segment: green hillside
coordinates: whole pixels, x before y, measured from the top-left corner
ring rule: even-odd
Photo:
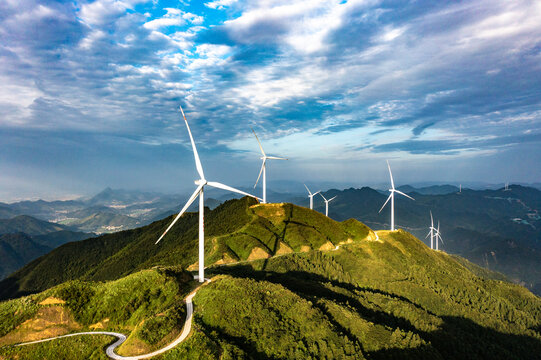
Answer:
[[[35,260],[0,283],[0,298],[4,299],[40,291],[72,279],[95,280],[113,280],[156,265],[177,265],[193,270],[197,264],[198,219],[196,213],[186,213],[157,246],[155,241],[172,220],[173,216],[139,228],[66,244]],[[341,223],[332,220],[319,213],[290,204],[278,204],[258,205],[255,200],[247,197],[241,199],[227,201],[214,210],[205,209],[206,265],[264,258],[279,254],[317,249],[330,249],[341,243],[360,240],[375,236],[370,229],[356,220],[348,220]]]
[[[17,233],[22,232],[30,236],[47,234],[48,233],[66,230],[66,227],[64,226],[41,220],[39,220],[30,216],[20,215],[10,219],[0,219],[0,234]]]
[[[378,231],[379,241],[370,236],[343,244],[337,249],[286,253],[266,259],[214,265],[206,271],[212,282],[202,287],[194,298],[195,314],[193,331],[187,341],[156,359],[541,359],[541,299],[522,287],[501,280],[501,275],[481,268],[461,258],[430,250],[418,239],[401,230],[396,232]],[[159,267],[151,270],[143,270],[117,280],[105,282],[70,281],[35,295],[0,303],[0,344],[8,344],[38,335],[30,325],[43,319],[51,307],[65,312],[64,332],[81,331],[95,327],[129,334],[128,342],[119,349],[122,355],[131,355],[162,346],[179,333],[184,315],[180,300],[195,285],[180,269]],[[111,339],[82,337],[17,348],[5,347],[0,349],[0,358],[51,358],[78,359],[83,358],[106,359],[102,349]],[[285,223],[283,210],[297,220],[305,216],[302,232],[296,223],[289,229],[297,244],[291,239],[291,246],[300,249],[305,243],[326,244],[322,234],[331,234],[348,225],[333,222],[309,228],[311,211],[284,205],[259,205],[251,208],[251,219],[257,214],[275,226]],[[249,227],[217,222],[213,231],[250,232]],[[62,300],[65,304],[39,305],[51,297]],[[49,334],[54,332],[55,321],[51,321]],[[347,223],[357,230],[355,223]]]

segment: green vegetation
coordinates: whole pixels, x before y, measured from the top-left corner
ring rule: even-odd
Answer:
[[[185,269],[197,263],[198,219],[196,213],[188,213],[182,217],[158,245],[154,243],[171,221],[173,216],[156,222],[147,226],[63,245],[44,256],[35,260],[0,283],[0,299],[5,299],[41,291],[69,280],[100,281],[119,279],[132,273],[155,266],[169,266],[178,265]],[[266,257],[279,253],[281,247],[296,251],[306,251],[319,248],[324,245],[330,247],[348,241],[361,241],[372,232],[363,224],[355,220],[349,220],[339,224],[319,213],[290,204],[280,204],[258,205],[254,199],[246,197],[239,200],[229,200],[212,211],[206,209],[206,245],[206,264],[212,264],[219,261],[226,262]]]
[[[18,299],[2,302],[0,302],[0,338],[16,328],[20,324],[34,315],[38,311],[39,306],[36,302],[26,296],[25,298]]]
[[[248,198],[229,202],[209,213],[207,220],[207,253],[214,263],[206,272],[214,280],[200,289],[194,299],[195,313],[192,334],[189,339],[158,359],[541,359],[541,299],[520,286],[509,283],[501,275],[481,268],[461,258],[431,250],[410,234],[401,230],[394,232],[378,231],[378,241],[372,231],[354,219],[338,223],[312,211],[287,204],[254,205]],[[101,282],[109,273],[90,265],[80,277],[31,296],[0,303],[0,321],[6,319],[16,310],[16,319],[0,327],[1,334],[6,334],[39,312],[41,301],[52,296],[62,299],[83,330],[100,323],[101,328],[129,334],[128,340],[118,351],[124,355],[141,353],[164,346],[178,334],[185,317],[182,299],[194,286],[187,273],[179,269],[194,262],[196,249],[197,219],[192,213],[178,223],[181,230],[164,239],[163,249],[144,247],[146,256],[138,257],[133,247],[151,243],[164,224],[154,223],[145,228],[125,232],[133,241],[100,262],[101,266],[129,275],[111,281]],[[53,359],[56,350],[64,359],[79,359],[83,350],[88,358],[104,355],[87,351],[94,345],[103,352],[104,341],[84,337],[74,343],[72,352],[59,348],[59,341],[16,349],[0,348],[0,356],[30,358],[38,351]],[[185,264],[175,268],[162,266],[174,262]],[[135,271],[161,262],[158,268]],[[228,264],[224,259],[241,261]],[[67,270],[77,273],[81,270],[76,268]]]
[[[85,359],[94,360],[104,360],[109,359],[105,354],[103,349],[114,340],[112,337],[104,335],[91,335],[93,336],[70,337],[23,347],[0,348],[0,360],[17,359],[52,359],[75,360]]]
[[[171,334],[178,334],[182,328],[185,318],[184,297],[196,286],[191,275],[177,268],[156,268],[135,273],[121,279],[104,283],[75,280],[67,282],[41,293],[0,303],[0,344],[7,344],[38,338],[54,336],[69,332],[76,332],[93,330],[116,331],[131,335],[119,350],[121,354],[124,348],[146,352],[154,350],[170,340]],[[112,338],[106,337],[99,341],[87,335],[72,343],[77,346],[72,353],[60,349],[62,344],[72,344],[66,339],[60,339],[37,345],[32,345],[14,349],[7,347],[0,349],[0,357],[18,354],[24,358],[31,358],[47,354],[66,359],[80,359],[82,355],[102,359],[103,345],[112,342]],[[43,309],[60,306],[68,310],[77,323],[63,325],[63,332],[59,333],[53,317],[44,315]],[[89,351],[88,347],[98,347],[99,352]],[[28,319],[32,322],[24,327],[19,327]],[[46,299],[53,299],[53,303],[47,303]],[[12,337],[2,338],[10,332]],[[37,358],[53,358],[47,356]]]
[[[459,262],[444,253],[431,251],[418,240],[403,231],[379,234],[382,241],[369,241],[347,245],[336,251],[295,254],[236,265],[215,267],[212,271],[222,275],[198,293],[194,301],[199,310],[196,314],[196,322],[211,344],[219,344],[217,349],[235,347],[240,358],[314,359],[325,358],[407,358],[532,359],[541,358],[541,300],[522,287],[505,282],[477,276],[465,267],[479,268],[463,260]],[[216,351],[216,346],[210,344],[206,351]]]

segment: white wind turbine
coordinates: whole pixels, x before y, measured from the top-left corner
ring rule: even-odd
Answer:
[[[430,246],[432,250],[434,248],[433,243],[434,236],[436,229],[434,226],[433,217],[431,212],[430,210],[431,223],[430,230],[425,239],[429,236],[430,236]]]
[[[441,236],[441,234],[439,230],[440,224],[438,220],[438,226],[436,230],[435,228],[435,234],[436,246],[436,250],[439,250],[438,241],[438,239],[444,244],[443,240]]]
[[[309,194],[310,205],[310,209],[313,210],[313,198],[316,194],[320,193],[321,190],[318,191],[312,194],[308,187],[307,187],[305,183],[304,185],[307,190]]]
[[[336,198],[338,196],[333,196],[335,197],[331,198],[328,200],[323,196],[324,195],[320,193],[321,197],[324,199],[326,207],[325,214],[328,218],[328,208],[329,202]]]
[[[391,201],[391,231],[395,231],[394,222],[394,193],[397,193],[407,197],[413,200],[415,200],[415,199],[404,193],[400,191],[395,189],[394,182],[390,166],[388,160],[387,163],[390,175],[391,183],[391,189],[388,189],[391,193],[381,208],[379,212],[381,212],[388,202],[390,199]]]
[[[267,156],[264,151],[261,143],[254,130],[252,129],[253,132],[258,142],[262,155],[261,159],[263,160],[261,169],[255,184],[254,189],[256,187],[261,176],[263,174],[262,186],[263,188],[263,196],[262,203],[266,203],[266,162],[268,159],[279,160],[289,160],[286,158],[284,158],[272,156]]]
[[[160,241],[173,226],[195,200],[199,195],[199,269],[198,278],[199,282],[204,282],[204,187],[207,185],[213,187],[238,193],[244,195],[256,198],[257,200],[257,197],[226,185],[216,182],[206,181],[203,170],[193,138],[187,121],[181,106],[179,107],[187,127],[193,150],[197,172],[199,173],[200,179],[193,182],[198,186],[185,205],[170,225],[156,242],[156,244]]]

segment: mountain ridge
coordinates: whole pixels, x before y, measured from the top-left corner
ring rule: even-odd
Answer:
[[[539,359],[541,355],[541,300],[523,287],[505,281],[501,276],[458,257],[430,249],[414,236],[404,231],[375,231],[358,225],[356,220],[339,223],[329,219],[325,222],[321,214],[289,204],[256,205],[249,198],[229,202],[206,216],[209,238],[209,256],[216,252],[212,244],[231,244],[220,237],[236,234],[236,241],[242,245],[244,233],[254,233],[259,221],[285,230],[282,236],[294,251],[256,259],[245,259],[232,263],[216,262],[208,266],[206,273],[213,281],[199,290],[193,300],[195,311],[192,334],[186,341],[157,359],[189,359],[196,358],[245,359],[260,358],[283,359],[311,359],[330,358],[353,359]],[[196,285],[178,263],[190,264],[193,260],[176,257],[174,266],[149,263],[114,280],[80,278],[60,283],[40,293],[0,303],[0,345],[23,341],[30,336],[41,337],[61,325],[45,315],[55,311],[70,320],[60,332],[79,331],[93,327],[128,334],[128,339],[118,352],[126,356],[147,352],[165,344],[179,332],[185,314],[180,299]],[[103,349],[110,340],[80,339],[74,341],[61,339],[38,345],[0,348],[0,356],[11,358],[61,357],[67,360],[103,356]],[[178,225],[195,239],[185,245],[197,249],[196,216],[192,213]],[[171,219],[165,219],[151,228],[125,231],[133,239],[156,232]],[[181,237],[174,235],[167,242],[166,253],[179,246],[185,251]],[[342,227],[363,231],[350,241],[348,234],[339,232]],[[336,242],[337,247],[321,248],[326,240],[324,233]],[[31,324],[41,324],[44,319],[50,319],[49,329],[41,330]],[[242,222],[229,215],[246,213]],[[312,249],[302,252],[303,244],[313,244]],[[102,243],[111,234],[93,239]],[[125,261],[129,260],[128,253],[117,254]],[[140,252],[148,256],[146,247],[140,247]],[[272,240],[261,234],[256,238]]]

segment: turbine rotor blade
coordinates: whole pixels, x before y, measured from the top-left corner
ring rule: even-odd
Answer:
[[[173,221],[161,236],[156,242],[155,244],[157,244],[166,234],[173,226],[189,207],[195,200],[199,194],[204,185],[199,185],[188,201]]]
[[[329,202],[336,198],[338,196],[334,196],[334,197],[328,200]]]
[[[431,221],[431,225],[433,228],[433,218],[432,213],[430,210]]]
[[[407,197],[413,200],[415,200],[415,199],[408,195],[398,190],[394,190],[395,192]]]
[[[379,213],[381,212],[386,205],[393,195],[392,191],[391,193],[384,204],[383,205],[379,211]]]
[[[387,159],[387,163],[390,175],[391,183],[393,191],[395,189],[394,182],[390,166],[388,161]]]
[[[203,169],[200,160],[192,134],[188,123],[182,108],[183,107],[179,106],[180,109],[185,122],[187,127],[192,146],[196,165],[197,170],[201,178],[201,179],[205,179]]]
[[[320,189],[319,191],[318,191],[312,195],[315,195],[322,192],[321,191]]]
[[[251,129],[255,136],[257,141],[258,141],[259,146],[261,151],[264,157],[265,156],[266,158],[266,155],[262,147],[262,145],[253,128],[251,128]]]
[[[234,192],[247,196],[252,197],[259,200],[263,200],[251,194],[250,194],[234,188],[217,182],[207,182],[208,185],[213,187],[218,188],[229,191]]]
[[[263,171],[265,166],[266,158],[265,158],[262,163],[262,168],[261,166],[260,172],[254,186],[255,189],[257,185]]]
[[[266,158],[270,159],[279,160],[288,160],[288,158],[277,157],[273,156],[269,156]]]
[[[306,185],[307,184],[303,184],[309,193],[310,195],[314,195],[316,194],[312,194],[309,189]]]
[[[319,193],[322,198],[323,198],[326,203],[327,201],[327,200],[323,195],[322,193]]]

